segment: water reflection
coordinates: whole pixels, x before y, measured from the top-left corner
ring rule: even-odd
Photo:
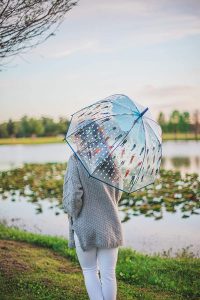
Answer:
[[[127,198],[125,194],[119,206],[122,224],[125,236],[125,246],[130,246],[139,251],[150,253],[157,251],[167,250],[171,247],[175,250],[193,244],[193,249],[195,253],[200,247],[200,237],[199,230],[200,220],[198,215],[200,202],[198,197],[200,193],[199,185],[194,177],[185,175],[188,173],[200,173],[200,142],[188,141],[190,142],[167,142],[163,144],[163,155],[161,168],[167,170],[179,170],[185,179],[180,178],[179,174],[176,175],[170,172],[163,173],[162,177],[162,181],[157,183],[154,187],[153,194],[151,189],[147,189],[138,193],[134,193],[134,197]],[[1,196],[0,203],[0,220],[5,220],[10,225],[15,225],[30,231],[67,237],[68,231],[67,215],[63,213],[60,207],[60,203],[62,187],[62,176],[63,164],[52,164],[51,172],[47,172],[47,166],[27,167],[30,178],[25,175],[23,168],[19,171],[21,175],[16,173],[11,175],[9,181],[4,183],[9,189]],[[4,146],[0,146],[0,169],[9,169],[18,166],[22,167],[25,162],[45,163],[46,162],[66,162],[71,154],[71,152],[66,144],[49,144],[47,145],[26,145]],[[33,191],[26,187],[31,182],[33,185]],[[49,188],[45,191],[44,186]],[[55,181],[51,181],[53,177]]]
[[[6,170],[12,168],[18,167],[22,167],[24,163],[35,163],[58,162],[66,162],[71,154],[71,151],[68,146],[64,143],[57,143],[55,144],[33,145],[8,145],[0,146],[0,170]],[[168,141],[163,143],[163,151],[162,166],[167,169],[179,170],[183,174],[190,173],[194,172],[200,174],[200,141]]]
[[[130,247],[138,251],[151,254],[172,248],[171,256],[173,256],[179,249],[190,246],[192,252],[198,257],[200,257],[199,248],[200,250],[199,221],[199,217],[197,216],[184,220],[181,217],[178,210],[176,214],[165,213],[165,218],[155,222],[152,218],[146,218],[142,215],[138,216],[134,216],[127,222],[122,223],[122,227],[124,235],[125,241],[124,247]],[[64,237],[68,239],[68,224],[67,215],[59,207],[59,202],[55,203],[49,200],[42,200],[37,203],[28,202],[25,197],[20,197],[20,199],[13,201],[11,199],[3,200],[0,197],[0,222],[4,220],[8,226],[16,226],[22,229],[32,232]],[[119,210],[121,221],[124,217],[124,212]],[[38,212],[36,212],[38,208],[43,208]]]
[[[200,141],[165,141],[163,144],[163,155],[161,163],[162,163],[162,167],[166,169],[170,169],[178,171],[180,171],[183,176],[187,173],[195,173],[200,174]]]
[[[162,157],[161,164],[161,166],[162,168],[170,170],[170,169],[180,171],[182,175],[185,175],[187,173],[192,173],[194,172],[200,174],[200,158],[199,156],[187,157],[188,156],[182,157],[175,156],[173,157]]]

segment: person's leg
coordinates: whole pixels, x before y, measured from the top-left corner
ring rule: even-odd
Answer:
[[[117,283],[115,270],[117,262],[118,256],[118,247],[114,247],[116,248],[98,248],[97,253],[97,258],[99,266],[102,287],[103,299],[106,300],[116,300],[117,292]]]
[[[74,231],[74,238],[76,247],[76,251],[79,261],[81,267],[83,272],[85,284],[90,300],[104,300],[103,297],[100,279],[99,278],[97,267],[97,248],[93,248],[87,251],[83,251],[81,247],[79,242],[78,237]]]

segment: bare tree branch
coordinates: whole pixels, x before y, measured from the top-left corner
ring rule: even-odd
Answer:
[[[78,0],[8,0],[0,0],[0,69],[4,64],[5,60],[9,57],[22,53],[23,49],[29,49],[47,40],[51,36],[55,35],[55,32],[63,21],[66,13],[78,4]]]

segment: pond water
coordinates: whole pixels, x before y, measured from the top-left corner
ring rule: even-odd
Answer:
[[[29,145],[6,145],[0,146],[0,170],[4,170],[16,167],[21,166],[25,163],[34,163],[57,162],[63,162],[67,161],[71,153],[70,148],[64,143],[57,143],[53,144]],[[200,174],[200,141],[168,141],[163,143],[163,148],[162,167],[167,169],[180,170],[182,174],[195,172]]]
[[[198,257],[200,257],[200,236],[199,231],[200,219],[198,215],[194,215],[187,219],[182,219],[179,212],[174,214],[166,213],[162,219],[156,221],[151,218],[147,218],[142,215],[133,218],[126,222],[122,223],[122,227],[124,235],[125,241],[124,247],[130,247],[138,251],[151,254],[172,248],[171,255],[172,257],[179,249],[187,247]],[[4,200],[0,199],[0,220],[6,222],[8,226],[15,226],[33,232],[60,236],[68,238],[68,222],[67,215],[60,209],[55,207],[55,201],[53,206],[50,201],[44,200],[34,203],[28,202],[21,196],[19,201]],[[120,212],[121,220],[123,217],[123,212]]]
[[[196,256],[200,257],[200,234],[199,230],[200,222],[200,218],[197,214],[185,219],[181,218],[181,213],[178,211],[175,213],[164,212],[164,218],[156,221],[152,218],[148,218],[143,215],[138,216],[134,216],[126,222],[122,223],[125,240],[125,247],[131,247],[141,252],[151,254],[172,248],[172,255],[181,248],[190,247],[190,249]],[[67,216],[60,208],[55,206],[55,200],[53,206],[50,200],[44,200],[33,203],[29,202],[21,196],[15,201],[8,199],[4,200],[0,197],[0,221],[5,221],[9,226],[14,225],[33,232],[62,236],[68,238],[68,225]],[[57,162],[63,162],[68,160],[71,152],[66,144],[47,144],[45,145],[26,145],[4,146],[0,146],[0,169],[4,170],[16,167],[21,166],[26,162],[34,163]],[[165,142],[163,145],[163,154],[162,167],[171,169],[180,170],[182,174],[194,172],[200,174],[200,142],[191,141],[183,142]],[[123,220],[123,212],[119,211],[121,218]]]

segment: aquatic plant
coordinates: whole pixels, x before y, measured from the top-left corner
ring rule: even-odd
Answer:
[[[182,218],[187,218],[192,215],[200,213],[200,182],[198,174],[194,173],[185,175],[184,177],[177,171],[167,170],[161,169],[159,176],[154,184],[148,186],[140,190],[130,194],[124,192],[119,203],[119,209],[125,213],[122,222],[129,220],[133,216],[137,216],[142,214],[148,217],[153,217],[156,221],[162,218],[165,211],[172,213],[177,212],[178,208],[181,213]],[[29,201],[36,203],[40,200],[48,199],[57,206],[57,207],[62,209],[62,202],[63,180],[67,165],[66,163],[48,163],[44,164],[24,164],[23,168],[18,168],[6,171],[0,172],[0,179],[1,185],[0,190],[1,198],[5,200],[9,198],[15,201],[22,197],[26,197],[28,202]],[[42,213],[42,208],[41,205],[37,208],[37,213]]]

